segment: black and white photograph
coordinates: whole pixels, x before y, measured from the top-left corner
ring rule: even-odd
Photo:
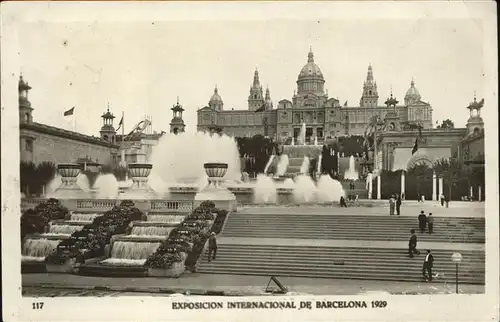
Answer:
[[[1,93],[2,97],[2,248],[4,321],[65,321],[220,320],[237,321],[262,319],[281,320],[490,321],[499,320],[498,115],[498,82],[496,4],[488,1],[442,2],[218,2],[95,2],[48,2],[2,3]]]

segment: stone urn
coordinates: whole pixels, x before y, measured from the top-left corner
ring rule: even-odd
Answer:
[[[204,163],[204,168],[206,173],[208,177],[209,186],[211,185],[216,188],[220,186],[220,183],[227,172],[228,167],[228,163]]]
[[[77,177],[81,171],[81,165],[74,163],[63,163],[57,165],[57,170],[61,177],[62,183],[60,187],[55,190],[55,196],[53,197],[64,199],[89,198],[89,195],[83,191],[77,182]]]
[[[236,198],[234,194],[221,184],[228,169],[228,163],[205,163],[204,166],[205,171],[208,177],[208,185],[195,195],[194,206],[198,206],[201,202],[210,200],[214,202],[217,208],[229,211],[236,211]]]
[[[130,175],[133,182],[132,189],[137,188],[150,188],[147,184],[148,180],[148,176],[150,175],[152,168],[152,164],[142,163],[133,163],[128,165],[128,170]]]

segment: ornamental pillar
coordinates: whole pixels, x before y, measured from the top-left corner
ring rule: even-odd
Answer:
[[[438,200],[437,196],[436,185],[437,182],[436,181],[437,177],[435,172],[433,172],[432,183],[432,200],[434,201]]]
[[[438,189],[439,197],[440,199],[443,194],[443,178],[441,177],[439,177],[438,184],[439,182]]]
[[[482,201],[482,188],[480,185],[478,188],[478,201]]]
[[[402,199],[405,193],[405,172],[403,169],[401,172],[401,188],[400,195]]]
[[[381,198],[381,174],[379,171],[379,174],[377,176],[377,199],[380,200]]]

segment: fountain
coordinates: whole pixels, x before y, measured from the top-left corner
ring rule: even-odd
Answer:
[[[28,238],[24,241],[22,249],[22,261],[28,261],[43,262],[48,255],[54,250],[55,250],[61,239],[53,238],[45,238],[41,237],[39,238]]]
[[[314,144],[312,145],[317,146],[318,144],[318,140],[316,135],[314,138]]]
[[[71,199],[88,198],[90,197],[90,193],[83,191],[81,187],[77,184],[77,177],[80,173],[81,170],[79,165],[75,163],[68,163],[64,164],[58,164],[57,169],[61,177],[61,183],[60,187],[55,190],[52,194],[55,198],[62,199]]]
[[[307,175],[299,175],[296,179],[294,184],[293,193],[294,201],[297,203],[308,203],[312,202],[316,192],[316,187],[311,177]]]
[[[216,207],[220,209],[224,209],[228,211],[236,211],[236,196],[225,187],[221,185],[223,178],[228,170],[228,164],[224,163],[205,163],[204,166],[205,171],[208,177],[208,185],[195,195],[194,202],[194,207],[199,206],[204,201],[210,200],[214,202]]]
[[[299,135],[297,139],[298,143],[298,145],[306,145],[306,126],[305,122],[303,122],[300,130]]]
[[[94,188],[97,198],[106,199],[115,199],[118,197],[119,189],[118,182],[116,178],[113,174],[100,174],[97,178],[94,184]]]
[[[294,139],[296,138],[292,137],[291,144],[291,146],[294,146],[295,144]]]
[[[359,179],[359,175],[355,167],[355,161],[353,156],[351,155],[349,158],[349,166],[347,170],[345,171],[344,175],[344,179],[349,180],[357,180]]]
[[[300,168],[300,174],[304,175],[309,173],[310,161],[308,156],[304,156],[304,158],[302,164]]]
[[[161,244],[161,240],[142,239],[138,239],[134,241],[117,240],[112,244],[111,257],[100,262],[100,264],[122,266],[142,266],[148,257],[154,253]]]
[[[255,185],[253,191],[254,202],[260,204],[264,204],[271,203],[275,204],[277,201],[277,194],[276,185],[273,179],[263,174],[259,174]]]
[[[286,172],[289,164],[289,158],[287,154],[282,154],[277,165],[277,171],[276,175],[279,177],[283,176]]]
[[[321,152],[318,156],[317,168],[316,170],[318,175],[320,175],[322,172],[322,156]]]
[[[267,173],[269,169],[272,164],[273,161],[275,157],[274,153],[273,155],[271,155],[264,169],[264,174],[268,174]]]

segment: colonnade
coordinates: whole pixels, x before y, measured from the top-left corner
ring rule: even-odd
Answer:
[[[443,194],[443,189],[444,185],[442,177],[438,177],[436,173],[433,171],[432,182],[432,201],[438,201]],[[368,198],[372,200],[373,186],[373,174],[369,173],[367,178],[368,184]],[[403,196],[405,195],[406,178],[405,171],[401,171],[401,180],[400,195]],[[376,187],[377,191],[376,195],[379,200],[381,199],[381,176],[377,174],[376,179]],[[482,188],[480,185],[478,188],[478,194],[476,200],[481,201],[482,199]],[[473,188],[471,185],[470,190],[470,196],[475,196],[473,192]]]

